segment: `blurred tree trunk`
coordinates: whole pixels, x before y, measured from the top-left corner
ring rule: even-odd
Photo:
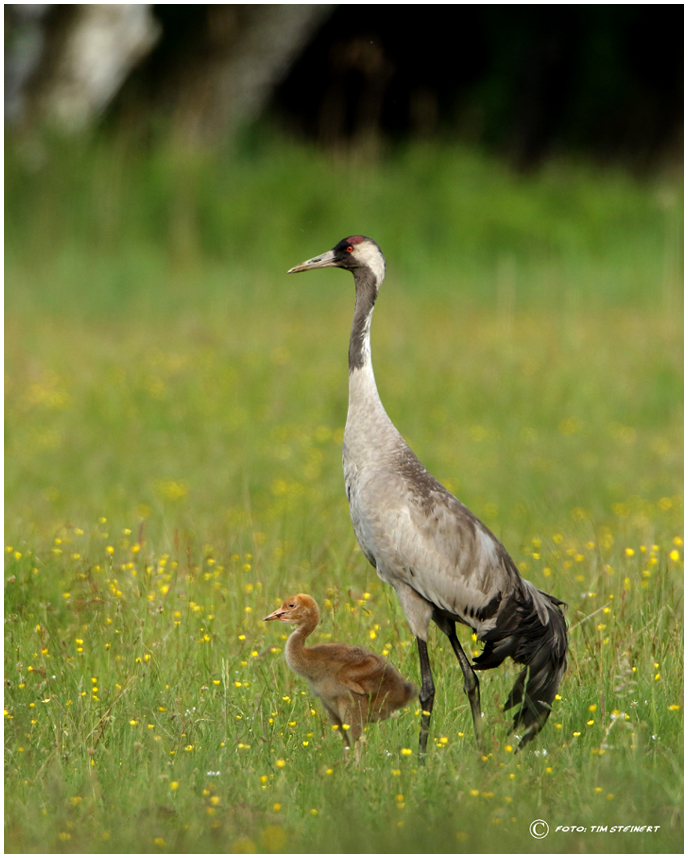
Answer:
[[[5,16],[7,46],[5,64],[10,83],[6,89],[7,119],[28,131],[47,124],[69,132],[80,130],[92,124],[108,105],[135,64],[151,50],[161,32],[152,14],[152,4],[71,4],[39,5],[30,11],[24,3],[7,6]]]
[[[194,41],[192,51],[173,67],[172,73],[165,78],[163,101],[172,106],[172,116],[175,133],[186,142],[197,145],[215,144],[234,136],[239,128],[257,117],[268,101],[276,84],[281,81],[317,26],[331,13],[333,6],[321,4],[218,4],[206,6],[207,16],[201,37]]]
[[[125,101],[124,110],[138,127],[147,127],[154,113],[165,112],[178,139],[197,146],[213,145],[230,138],[266,106],[275,85],[281,81],[315,29],[335,7],[323,4],[198,4],[176,11],[185,27],[163,60],[159,77],[141,98]],[[169,7],[146,4],[64,4],[44,5],[11,4],[5,7],[6,41],[6,117],[10,125],[31,132],[48,125],[71,133],[91,126],[119,92],[132,69],[151,52],[163,29],[158,19],[164,20]]]

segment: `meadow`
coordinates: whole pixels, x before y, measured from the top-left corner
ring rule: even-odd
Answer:
[[[7,153],[5,276],[5,852],[683,852],[682,201],[680,180],[668,174],[637,182],[621,171],[560,160],[529,176],[514,175],[497,161],[448,144],[415,144],[370,164],[260,137],[221,157],[161,148],[150,153],[125,136]],[[320,603],[322,619],[313,639],[356,642],[384,655],[418,683],[416,645],[392,591],[380,582],[355,543],[343,488],[340,448],[346,413],[348,335],[353,302],[351,275],[333,270],[287,278],[285,270],[357,231],[377,239],[387,257],[387,275],[373,320],[373,354],[380,393],[390,415],[425,465],[496,532],[527,579],[569,603],[570,663],[551,717],[537,741],[518,754],[501,706],[514,680],[515,666],[481,674],[488,753],[477,754],[460,668],[436,629],[429,644],[437,690],[427,762],[418,765],[418,707],[369,729],[361,766],[345,758],[320,706],[283,660],[285,627],[260,621],[289,594],[307,591]],[[546,820],[551,833],[538,840],[528,830],[533,820]],[[477,655],[480,647],[460,628],[461,641]]]

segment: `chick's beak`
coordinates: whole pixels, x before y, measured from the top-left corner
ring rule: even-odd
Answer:
[[[279,619],[287,612],[281,608],[279,608],[269,615],[262,620],[267,621]]]
[[[324,253],[290,269],[287,273],[296,273],[312,269],[328,267],[337,267],[334,251],[330,250]]]

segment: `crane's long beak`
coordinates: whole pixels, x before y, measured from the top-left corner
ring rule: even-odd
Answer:
[[[336,267],[335,255],[333,250],[330,250],[324,253],[290,269],[287,273],[295,273],[312,269],[328,267]]]
[[[269,615],[262,620],[267,621],[279,619],[287,612],[281,608],[279,608]]]

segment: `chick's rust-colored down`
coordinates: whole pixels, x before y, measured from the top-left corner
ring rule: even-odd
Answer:
[[[320,698],[332,723],[340,729],[346,748],[351,747],[351,737],[360,753],[359,742],[365,723],[384,720],[396,710],[408,704],[419,691],[412,683],[406,681],[396,668],[383,658],[361,647],[338,643],[325,643],[310,647],[305,646],[306,639],[315,629],[319,620],[318,606],[310,595],[298,594],[285,600],[281,607],[265,618],[265,621],[275,620],[298,625],[287,641],[285,652],[286,661],[291,670],[307,679],[313,694]]]

